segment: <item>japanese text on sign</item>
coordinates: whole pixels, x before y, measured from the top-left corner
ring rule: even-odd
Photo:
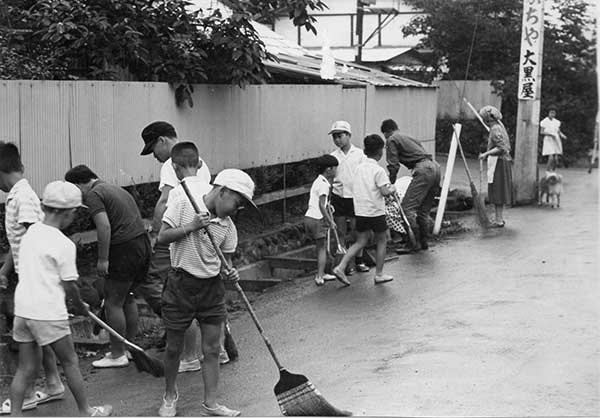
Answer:
[[[536,99],[537,86],[540,81],[538,78],[539,66],[541,66],[540,45],[543,35],[543,0],[524,0],[521,46],[519,69],[519,77],[518,98],[525,100],[532,100]]]

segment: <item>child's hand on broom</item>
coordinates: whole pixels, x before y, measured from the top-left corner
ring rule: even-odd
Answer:
[[[188,226],[190,227],[192,231],[196,231],[203,228],[207,227],[209,224],[209,213],[207,212],[205,213],[200,213],[196,214],[192,222],[191,222],[184,227],[188,228]]]
[[[225,280],[235,282],[239,281],[240,278],[239,273],[237,269],[232,267],[232,268],[228,270],[224,270],[222,275]]]

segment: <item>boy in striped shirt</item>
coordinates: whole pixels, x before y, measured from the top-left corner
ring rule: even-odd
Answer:
[[[246,173],[236,169],[225,169],[217,175],[211,186],[196,176],[199,161],[197,147],[192,142],[181,142],[173,147],[171,154],[172,163],[178,179],[185,182],[202,213],[197,214],[180,184],[170,192],[158,239],[159,243],[170,244],[171,266],[162,297],[162,313],[167,333],[167,345],[165,357],[165,375],[166,389],[159,412],[159,416],[175,416],[178,397],[176,380],[184,333],[195,318],[199,323],[202,337],[204,398],[201,408],[200,416],[239,416],[240,412],[217,404],[221,328],[226,318],[224,280],[239,281],[239,275],[236,269],[225,271],[205,229],[209,229],[217,244],[229,262],[237,246],[237,230],[231,218],[243,204],[251,203],[255,184]]]

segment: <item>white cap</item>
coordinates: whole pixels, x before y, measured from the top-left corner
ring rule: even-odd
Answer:
[[[349,122],[345,121],[337,121],[335,122],[334,122],[331,129],[328,134],[331,134],[335,132],[346,132],[350,134],[352,133],[351,130],[351,126]]]
[[[42,204],[49,207],[59,209],[70,209],[80,207],[87,207],[82,204],[82,194],[80,189],[72,183],[58,180],[59,181],[54,181],[46,185],[43,193]]]
[[[225,169],[218,173],[213,182],[214,185],[223,186],[242,195],[250,204],[256,208],[256,204],[252,201],[255,185],[251,177],[243,171],[238,169]]]

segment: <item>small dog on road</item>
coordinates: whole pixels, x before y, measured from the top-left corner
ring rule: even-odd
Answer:
[[[540,180],[539,187],[538,204],[542,205],[545,196],[546,203],[550,202],[552,208],[560,207],[560,196],[562,192],[562,175],[555,172],[546,172],[545,176]]]

